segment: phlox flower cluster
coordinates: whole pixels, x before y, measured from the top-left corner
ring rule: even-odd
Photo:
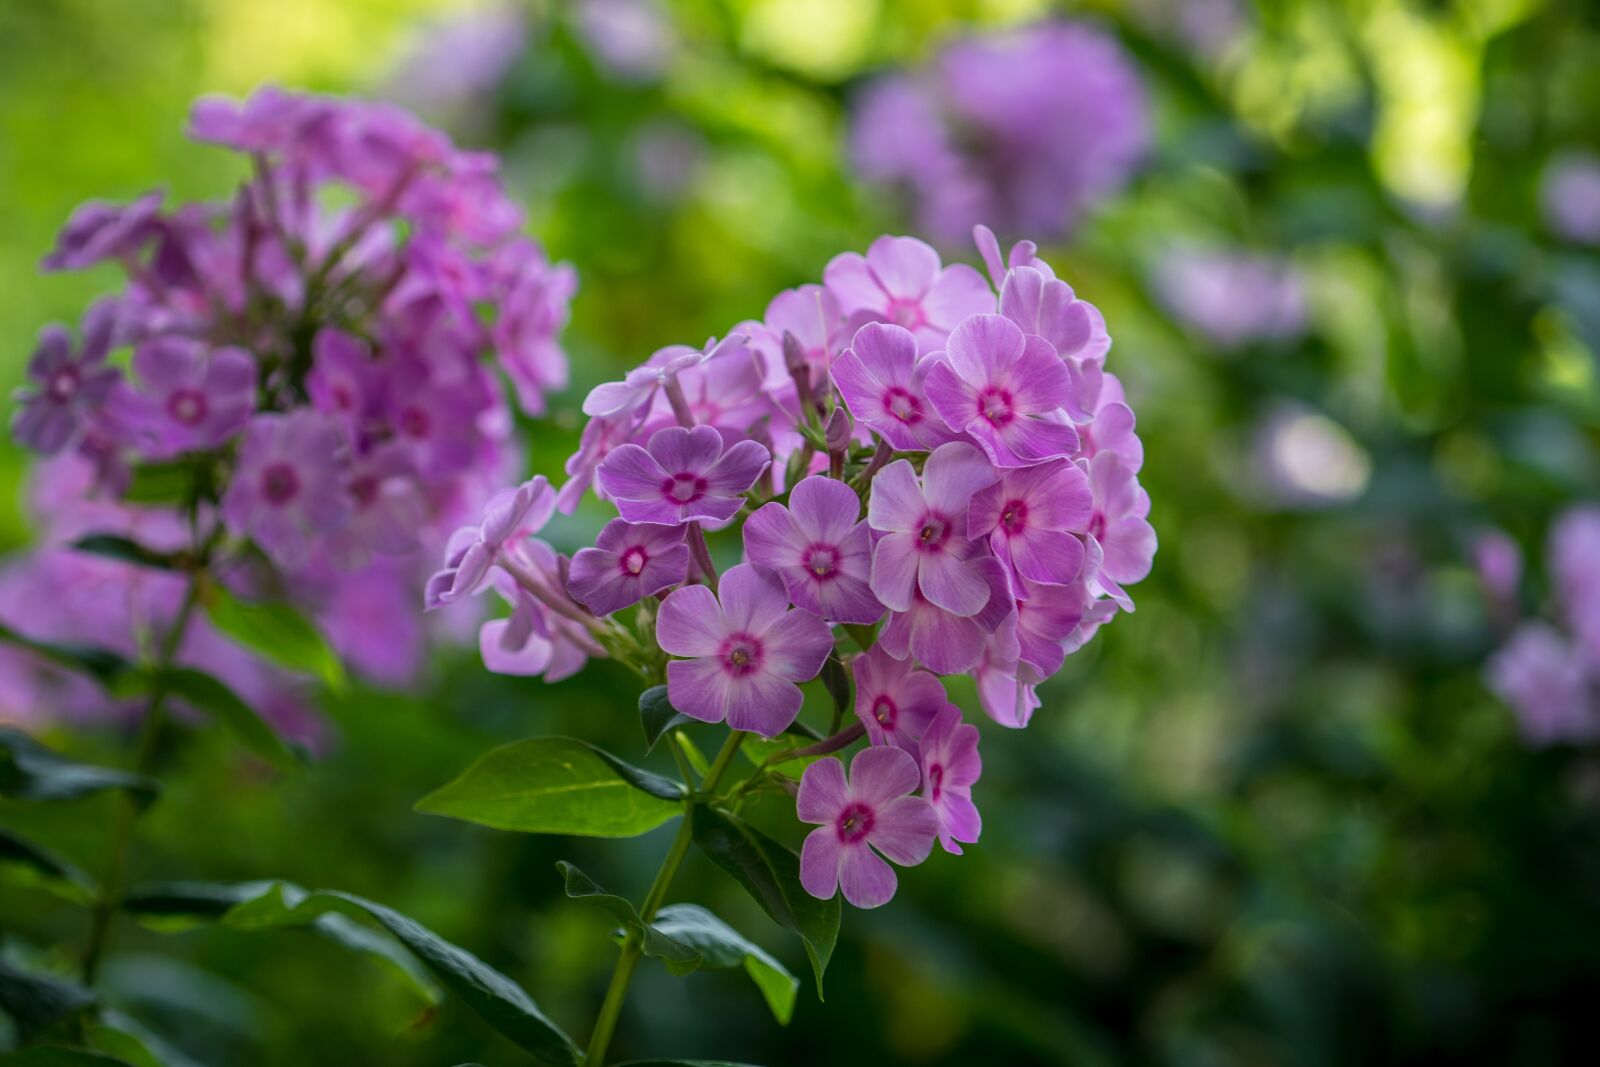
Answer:
[[[403,681],[418,664],[420,616],[414,604],[419,567],[507,476],[514,409],[542,413],[547,392],[565,387],[568,366],[559,342],[576,275],[522,234],[523,215],[502,189],[492,156],[462,150],[399,107],[264,89],[243,101],[203,98],[193,107],[188,134],[246,158],[250,175],[229,201],[166,205],[160,191],[126,204],[88,203],[74,212],[42,266],[48,270],[82,270],[110,263],[126,276],[121,289],[90,306],[76,334],[56,324],[42,331],[12,427],[18,441],[62,465],[90,467],[83,497],[155,523],[158,511],[189,532],[185,548],[210,539],[214,553],[246,564],[255,587],[287,596],[315,614],[350,661],[381,681]],[[156,482],[186,487],[168,497],[150,496]]]
[[[804,684],[827,671],[840,713],[854,720],[822,743],[798,788],[799,819],[818,825],[803,849],[802,878],[810,892],[875,907],[895,892],[893,863],[918,864],[938,839],[950,853],[977,839],[978,730],[947,697],[943,676],[973,676],[983,711],[1002,726],[1024,727],[1040,703],[1036,688],[1117,613],[1134,609],[1127,588],[1147,575],[1157,543],[1138,476],[1144,455],[1121,384],[1105,367],[1110,341],[1103,318],[1023,242],[1005,260],[990,230],[974,230],[988,277],[910,237],[879,237],[866,252],[837,255],[816,283],[777,295],[762,320],[745,322],[701,347],[665,347],[619,381],[596,386],[583,405],[591,419],[559,492],[541,477],[500,495],[480,525],[459,530],[426,596],[436,606],[494,585],[512,603],[511,615],[484,628],[484,660],[491,669],[565,677],[589,654],[617,657],[666,690],[682,715],[771,738],[795,728]],[[618,512],[593,544],[567,560],[534,536],[556,508],[571,509],[590,488]],[[706,535],[743,558],[719,574]],[[863,737],[848,777],[834,753]]]
[[[864,179],[899,188],[907,197],[920,229],[947,243],[958,241],[975,223],[986,219],[1005,232],[1057,237],[1069,232],[1092,204],[1123,187],[1147,151],[1152,137],[1149,103],[1137,70],[1117,40],[1085,24],[1054,20],[1006,32],[954,40],[925,68],[881,76],[856,100],[850,137],[853,160]]]
[[[1549,534],[1545,560],[1557,619],[1521,618],[1518,594],[1523,564],[1516,543],[1497,531],[1480,538],[1476,553],[1479,573],[1492,607],[1510,634],[1486,664],[1488,685],[1513,708],[1523,739],[1531,746],[1589,742],[1600,736],[1600,507],[1580,504],[1558,517]]]

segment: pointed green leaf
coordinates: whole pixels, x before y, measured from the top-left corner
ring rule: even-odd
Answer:
[[[608,910],[619,922],[641,934],[641,948],[645,955],[662,959],[668,970],[675,974],[688,974],[701,966],[700,952],[665,935],[652,925],[645,923],[633,905],[624,898],[607,892],[575,866],[565,861],[559,861],[556,868],[563,874],[567,897],[584,900]]]
[[[318,677],[335,690],[345,686],[345,676],[340,660],[320,632],[291,605],[278,600],[251,601],[240,599],[217,583],[206,583],[200,599],[209,619],[217,629],[242,644],[287,668]]]
[[[665,733],[677,726],[684,725],[695,721],[677,711],[670,703],[665,684],[646,689],[639,698],[639,710],[646,741],[646,752],[650,751]]]
[[[87,905],[93,901],[95,890],[92,880],[81,870],[48,850],[0,827],[0,864],[16,879],[53,893],[76,904]]]
[[[800,982],[781,963],[708,910],[698,905],[685,903],[664,906],[654,920],[654,926],[660,933],[697,951],[702,958],[701,967],[731,968],[743,967],[758,987],[777,1021],[784,1026],[791,1020]]]
[[[491,751],[455,780],[418,801],[416,811],[456,818],[504,830],[603,837],[637,836],[683,813],[682,785],[632,766],[585,742],[553,736],[516,742]]]
[[[157,551],[124,536],[106,533],[96,533],[81,537],[72,543],[71,547],[76,550],[139,566],[170,570],[179,567],[179,556],[175,553]]]
[[[23,970],[0,958],[0,1010],[11,1017],[23,1042],[28,1042],[91,1009],[97,1002],[92,991],[72,981],[53,975]]]
[[[0,623],[0,640],[35,653],[51,663],[90,676],[109,689],[123,683],[125,679],[138,673],[134,665],[117,653],[96,647],[38,641]]]
[[[143,803],[153,800],[158,790],[155,782],[144,776],[109,768],[73,761],[46,747],[15,728],[0,727],[0,796],[24,801],[50,801],[69,800],[107,790],[126,790]]]
[[[324,915],[341,914],[374,920],[419,959],[447,989],[462,999],[496,1030],[552,1067],[576,1067],[581,1051],[562,1030],[549,1020],[520,986],[467,951],[445,941],[415,921],[384,906],[352,895],[333,891],[308,891],[280,882],[258,897],[235,906],[224,918],[226,924],[235,928],[252,929],[308,925]]]
[[[280,770],[297,770],[301,762],[298,756],[257,712],[225,684],[211,675],[193,668],[179,667],[170,669],[164,675],[166,685],[172,694],[185,700],[197,710],[209,714],[234,734],[247,749]]]
[[[152,883],[135,887],[125,895],[124,909],[155,929],[171,932],[186,930],[202,922],[223,921],[236,906],[266,895],[278,884],[269,880],[239,883],[180,882]],[[303,925],[305,929],[354,951],[371,955],[394,967],[427,1004],[437,1004],[442,996],[438,985],[408,952],[392,939],[339,913],[329,913]]]
[[[800,936],[813,966],[820,998],[824,972],[836,942],[840,924],[840,904],[837,896],[825,902],[810,896],[799,883],[799,857],[791,850],[737,818],[701,805],[692,808],[692,828],[694,841],[716,863],[738,880],[774,921]]]

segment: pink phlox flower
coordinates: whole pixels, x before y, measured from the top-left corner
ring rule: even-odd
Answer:
[[[919,739],[947,700],[944,688],[939,679],[927,671],[915,669],[910,659],[896,659],[880,647],[875,646],[855,660],[852,668],[856,685],[855,711],[873,745],[893,744],[915,754]]]
[[[117,369],[105,363],[113,339],[116,311],[114,303],[104,301],[94,304],[84,318],[79,347],[74,351],[70,334],[65,328],[55,324],[41,329],[37,346],[25,370],[32,386],[18,391],[14,398],[18,405],[11,431],[20,443],[42,454],[53,455],[62,451],[78,436],[88,415],[105,403],[121,375]]]
[[[669,525],[694,522],[715,530],[730,522],[743,505],[743,496],[770,463],[768,449],[753,441],[741,441],[724,450],[722,436],[713,427],[697,426],[692,429],[675,426],[654,432],[646,447],[627,443],[614,448],[598,468],[598,486],[615,501],[624,520]]]
[[[245,430],[236,470],[222,501],[222,515],[233,532],[251,537],[276,564],[291,571],[306,562],[321,539],[345,526],[352,511],[344,482],[346,443],[342,428],[327,416],[301,408],[286,414],[264,414],[253,417]]]
[[[968,517],[968,535],[975,540],[987,536],[994,552],[1018,579],[1061,585],[1074,581],[1080,574],[1085,555],[1084,542],[1076,534],[1086,531],[1093,512],[1093,499],[1086,473],[1069,460],[1059,460],[1037,466],[1006,471],[998,481],[974,495]]]
[[[911,237],[881,236],[873,242],[865,256],[853,252],[837,255],[824,270],[824,284],[846,316],[864,310],[884,321],[906,328],[914,335],[923,353],[939,349],[957,324],[971,315],[994,312],[996,305],[994,293],[978,272],[963,263],[942,267],[938,253],[926,243]]]
[[[920,481],[909,461],[899,459],[883,468],[874,478],[868,512],[870,529],[882,535],[874,545],[870,586],[875,596],[894,612],[911,610],[915,597],[924,597],[937,607],[958,616],[975,616],[989,601],[989,585],[966,560],[970,544],[967,513],[973,496],[996,480],[996,473],[980,451],[960,442],[943,445],[927,458]]]
[[[601,530],[594,547],[581,548],[573,557],[568,582],[569,593],[597,616],[610,615],[685,580],[690,553],[684,541],[687,527],[632,524],[622,519],[614,519]]]
[[[929,450],[956,439],[927,399],[925,382],[932,363],[918,358],[916,341],[910,332],[899,326],[873,323],[861,327],[854,335],[848,348],[832,363],[832,376],[851,414],[860,423],[876,431],[893,447],[904,452]]]
[[[1135,475],[1115,452],[1100,452],[1088,464],[1088,479],[1095,500],[1087,531],[1103,551],[1103,558],[1092,582],[1124,610],[1133,611],[1133,602],[1122,587],[1139,581],[1149,574],[1157,546],[1156,533],[1147,518],[1150,506],[1149,494],[1140,486]]]
[[[976,726],[963,722],[960,708],[947,702],[938,712],[923,735],[921,745],[921,764],[923,775],[923,795],[933,807],[939,823],[938,839],[946,851],[959,856],[963,851],[959,843],[973,843],[978,840],[982,829],[981,817],[972,799],[972,786],[981,776],[982,764],[978,750],[979,732]]]
[[[858,752],[852,761],[848,781],[841,760],[825,758],[806,768],[795,804],[800,821],[821,825],[807,836],[801,850],[800,872],[802,886],[813,896],[828,900],[841,888],[847,902],[858,908],[875,908],[891,900],[897,888],[897,877],[884,857],[902,866],[917,866],[929,856],[940,826],[933,806],[923,797],[910,795],[921,783],[921,770],[913,756],[895,747],[873,746]]]
[[[747,560],[772,569],[781,577],[792,601],[801,608],[834,622],[869,624],[881,619],[884,609],[870,589],[871,549],[868,526],[860,516],[860,502],[854,491],[840,481],[815,476],[804,479],[791,490],[788,507],[775,501],[764,505],[746,520],[743,532]]]
[[[425,605],[430,610],[473,595],[481,590],[500,551],[514,540],[526,538],[542,529],[554,512],[555,494],[544,476],[540,475],[513,489],[505,489],[495,494],[485,507],[480,525],[463,527],[452,533],[446,548],[444,568],[429,578],[425,591]]]

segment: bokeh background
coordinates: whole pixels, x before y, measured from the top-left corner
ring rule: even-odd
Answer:
[[[15,383],[41,324],[75,317],[114,274],[39,275],[36,263],[75,204],[165,187],[173,199],[226,196],[235,160],[183,138],[188,103],[201,92],[243,93],[262,83],[395,98],[447,127],[463,144],[497,150],[536,235],[582,277],[568,334],[574,382],[547,420],[523,426],[528,471],[557,475],[581,428],[580,398],[668,342],[699,344],[880,233],[922,233],[904,197],[861,180],[848,149],[851,113],[876,75],[923,64],[957,38],[1054,16],[1090,24],[1121,42],[1149,97],[1152,143],[1130,182],[1094,200],[1044,254],[1110,324],[1114,365],[1138,414],[1160,551],[1137,608],[1069,661],[1025,733],[984,725],[983,842],[961,859],[937,853],[881,912],[848,914],[823,1004],[807,983],[792,1025],[778,1029],[742,974],[641,971],[614,1052],[711,1056],[765,1064],[1591,1062],[1600,978],[1600,764],[1585,744],[1545,744],[1486,683],[1485,664],[1517,614],[1547,613],[1557,600],[1541,549],[1555,516],[1597,493],[1600,181],[1557,177],[1600,147],[1600,9],[1583,0],[1152,0],[1054,5],[1028,0],[622,0],[494,5],[433,0],[14,0],[0,4],[0,378]],[[601,843],[497,833],[412,813],[412,803],[495,743],[535,734],[574,733],[644,763],[630,676],[602,663],[556,686],[484,673],[473,650],[442,642],[416,685],[325,699],[322,755],[306,774],[272,776],[211,730],[178,733],[162,755],[167,794],[144,821],[135,876],[290,880],[363,894],[411,914],[515,977],[572,1033],[585,1034],[613,961],[605,915],[564,899],[553,862],[568,857],[614,890],[639,894],[667,839]],[[455,1002],[431,1019],[383,967],[295,933],[144,932],[127,924],[106,972],[111,995],[201,1064],[517,1064],[522,1056]],[[63,809],[0,807],[0,819],[98,870],[114,808],[104,797]],[[802,954],[716,868],[692,856],[673,898],[704,900],[803,974]],[[0,931],[26,945],[71,942],[80,911],[0,878]],[[0,453],[0,543],[20,552],[30,539],[24,455]],[[1505,530],[1527,555],[1526,571],[1486,593],[1476,553],[1489,530]],[[43,727],[52,742],[84,756],[123,761],[124,732],[81,724]],[[585,544],[599,509],[555,527],[558,548]]]

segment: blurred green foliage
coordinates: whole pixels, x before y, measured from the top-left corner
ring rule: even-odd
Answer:
[[[614,1047],[622,1055],[696,1055],[770,1064],[1584,1062],[1594,1056],[1586,1016],[1600,987],[1600,766],[1581,750],[1526,751],[1480,674],[1495,637],[1466,560],[1473,533],[1494,524],[1536,547],[1555,509],[1597,491],[1600,258],[1550,237],[1538,216],[1538,174],[1555,151],[1600,145],[1600,14],[1582,0],[1285,0],[1253,6],[1233,43],[1213,54],[1162,28],[1177,1],[1071,7],[1114,28],[1139,60],[1156,102],[1160,148],[1137,182],[1048,257],[1111,324],[1114,368],[1138,410],[1161,550],[1137,609],[1068,661],[1026,734],[984,728],[983,842],[962,859],[936,854],[881,912],[848,913],[823,1004],[804,986],[790,1027],[778,1029],[744,975],[713,970],[680,980],[643,966]],[[557,474],[581,424],[581,395],[668,342],[697,342],[761,311],[777,289],[817,278],[829,255],[904,228],[888,199],[853,184],[840,151],[847,103],[862,78],[973,27],[1032,18],[1047,4],[973,0],[684,0],[664,6],[668,58],[655,76],[618,81],[582,39],[576,5],[530,7],[527,52],[495,87],[456,111],[463,141],[499,150],[536,231],[583,279],[569,338],[575,383],[547,422],[525,427],[531,470]],[[446,650],[414,693],[349,692],[326,703],[335,740],[305,773],[273,774],[213,730],[172,736],[134,867],[139,878],[281,879],[356,893],[410,914],[522,982],[573,1034],[583,1035],[611,966],[606,915],[565,897],[555,861],[567,858],[610,890],[638,899],[671,831],[628,845],[495,832],[414,813],[411,805],[497,744],[535,734],[577,735],[645,764],[631,678],[605,663],[555,687],[487,675],[468,651]],[[270,78],[323,89],[374,90],[437,4],[54,0],[0,5],[0,334],[13,381],[42,322],[74,315],[110,275],[37,277],[33,265],[74,203],[165,185],[175,197],[220,195],[230,183],[222,155],[181,138],[189,98]],[[516,1064],[522,1056],[452,1000],[429,1019],[399,977],[304,934],[207,928],[174,935],[125,928],[105,974],[112,1001],[203,1064]],[[1311,330],[1297,343],[1218,353],[1166,317],[1151,285],[1155,266],[1180,237],[1281,252],[1307,277]],[[1331,419],[1353,461],[1353,493],[1315,505],[1269,478],[1272,417],[1286,411]],[[91,870],[101,866],[114,802],[97,796],[64,808],[3,806],[0,821]],[[799,975],[805,959],[719,869],[692,856],[672,897],[705,902]],[[82,911],[32,887],[2,883],[0,922],[12,954],[82,938]],[[56,738],[69,750],[115,764],[125,739],[107,734]],[[601,518],[597,508],[556,527],[558,548],[583,544]],[[8,452],[4,482],[16,485],[23,463]]]

